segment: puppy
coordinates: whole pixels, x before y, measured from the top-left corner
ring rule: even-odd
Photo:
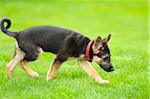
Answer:
[[[76,58],[78,62],[82,68],[84,70],[97,82],[101,84],[108,83],[110,82],[107,80],[103,80],[99,75],[95,69],[90,65],[90,62],[94,61],[102,68],[106,71],[109,72],[114,70],[114,69],[111,63],[111,56],[110,51],[107,45],[112,35],[108,35],[106,38],[102,39],[99,35],[95,41],[91,40],[87,37],[86,37],[79,33],[75,32],[74,31],[62,28],[53,26],[37,26],[33,27],[17,32],[12,32],[8,30],[10,28],[11,24],[11,23],[10,19],[6,18],[2,18],[0,21],[0,25],[2,32],[16,39],[16,44],[15,53],[14,57],[7,66],[7,78],[11,78],[12,73],[15,68],[17,64],[20,64],[22,68],[26,71],[29,76],[33,77],[37,77],[40,75],[39,74],[29,68],[27,62],[36,60],[42,51],[49,52],[50,52],[57,55],[53,62],[52,66],[48,71],[47,75],[46,80],[50,80],[54,78],[58,70],[63,62],[67,61],[70,57]],[[7,26],[4,26],[5,21],[7,24]]]

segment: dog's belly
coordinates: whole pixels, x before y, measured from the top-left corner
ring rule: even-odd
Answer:
[[[58,43],[60,44],[56,43],[52,43],[51,41],[51,43],[39,46],[43,49],[44,52],[50,52],[54,54],[57,54],[60,50],[61,48],[62,50],[62,46],[60,46],[64,44],[62,44]],[[58,45],[59,45],[59,46],[58,47]]]

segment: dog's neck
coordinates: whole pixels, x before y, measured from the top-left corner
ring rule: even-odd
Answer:
[[[89,43],[88,41],[88,44],[86,48],[86,54],[85,52],[86,60],[88,60],[90,62],[92,62],[93,56],[93,52],[92,48],[94,41],[90,41]]]
[[[82,54],[81,58],[84,58],[90,62],[92,62],[93,56],[93,52],[92,48],[94,41],[90,40],[89,40],[85,46],[81,51],[81,56]]]

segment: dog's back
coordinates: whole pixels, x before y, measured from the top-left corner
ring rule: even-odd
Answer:
[[[33,44],[33,42],[36,46],[40,46],[44,51],[48,51],[56,54],[64,45],[64,42],[65,40],[69,35],[76,34],[76,33],[70,30],[65,29],[57,27],[51,26],[35,26],[37,27],[32,27],[19,32],[18,42],[21,43],[23,43],[24,40],[25,43],[29,42],[27,43]],[[79,33],[78,35],[80,35]]]

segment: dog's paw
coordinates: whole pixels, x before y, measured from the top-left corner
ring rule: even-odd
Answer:
[[[29,75],[33,78],[35,78],[39,77],[39,74],[37,72],[33,72]]]
[[[48,81],[53,79],[55,78],[51,76],[47,76],[46,79]]]
[[[7,78],[10,79],[12,78],[12,72],[10,68],[8,67],[7,66],[6,75],[7,73]]]
[[[106,84],[110,82],[107,80],[97,80],[97,83],[102,84]]]
[[[7,73],[7,78],[10,79],[12,78],[12,75]]]

